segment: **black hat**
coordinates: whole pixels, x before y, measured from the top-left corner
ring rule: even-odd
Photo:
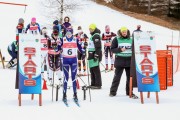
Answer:
[[[58,25],[59,23],[58,19],[57,21],[56,19],[53,23],[54,25]]]

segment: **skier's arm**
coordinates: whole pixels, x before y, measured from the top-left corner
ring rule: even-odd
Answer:
[[[27,30],[30,29],[30,24],[28,24],[25,31],[25,32],[29,31]]]
[[[79,44],[79,40],[77,39],[76,38],[77,44],[77,46],[80,53],[83,53],[84,51],[81,46],[81,44]]]
[[[117,36],[115,33],[111,32],[111,37],[113,37]]]
[[[118,43],[117,38],[114,38],[111,45],[111,49],[113,53],[118,53],[122,52],[121,48],[118,47]]]
[[[93,40],[95,48],[95,54],[96,54],[100,55],[101,51],[101,46],[102,48],[101,43],[100,35],[95,35],[93,38]]]
[[[58,45],[58,51],[62,51],[63,41],[63,37],[62,39],[61,37],[60,42]]]
[[[40,26],[37,22],[37,24],[39,32],[41,31]]]
[[[92,40],[93,40],[95,48],[94,58],[97,59],[99,59],[100,62],[102,59],[102,53],[101,49],[102,45],[101,44],[101,40],[100,35],[95,35]]]

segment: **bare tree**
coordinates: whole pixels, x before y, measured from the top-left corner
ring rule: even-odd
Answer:
[[[151,0],[149,0],[148,3],[148,13],[150,16],[151,12]]]
[[[48,13],[45,15],[49,17],[50,14],[51,18],[60,20],[61,23],[63,20],[63,19],[64,12],[72,12],[76,9],[81,8],[79,7],[83,5],[81,4],[76,0],[45,0],[42,2],[42,6],[43,5],[45,9],[42,11],[46,10],[47,11],[43,13]]]

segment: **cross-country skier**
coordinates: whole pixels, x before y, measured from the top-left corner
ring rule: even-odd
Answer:
[[[110,27],[111,26],[107,25],[105,27],[105,33],[102,34],[102,39],[104,42],[104,48],[105,60],[106,68],[104,69],[108,70],[108,53],[109,53],[111,61],[111,66],[110,70],[113,70],[114,65],[113,54],[110,47],[111,46],[112,38],[113,37],[117,36],[116,35],[115,33],[111,32],[110,31]]]
[[[7,68],[11,68],[17,65],[17,54],[18,48],[17,44],[18,42],[17,41],[13,41],[8,47],[8,53],[10,54],[11,58],[11,59],[6,66]]]
[[[109,96],[114,97],[112,96],[116,96],[118,87],[121,79],[122,74],[125,68],[126,74],[126,95],[129,96],[129,90],[130,72],[130,68],[132,52],[132,39],[130,37],[130,31],[125,27],[121,27],[119,31],[118,29],[118,35],[120,36],[115,37],[112,42],[111,47],[112,52],[115,53],[115,65],[114,63],[116,70],[115,68],[115,73],[112,84],[110,89],[110,93]],[[139,98],[134,94],[132,94],[132,97],[135,99]]]
[[[42,28],[40,34],[41,32],[41,60],[42,66],[41,64],[42,69],[41,67],[42,71],[43,74],[44,72],[44,65],[46,65],[47,69],[47,73],[49,77],[49,72],[48,57],[48,46],[50,45],[48,45],[50,42],[51,41],[49,35],[48,37],[47,29],[48,28],[44,27]]]
[[[88,44],[88,37],[83,31],[81,26],[78,26],[78,32],[75,36],[79,39],[79,43],[80,43],[82,48],[83,48],[85,52],[83,52],[83,54],[78,51],[78,68],[79,72],[78,75],[87,75],[86,72],[86,59],[85,61],[86,57],[86,51]],[[81,64],[83,64],[83,73],[81,73],[81,66],[82,68]]]
[[[40,25],[36,22],[36,18],[34,16],[31,20],[31,23],[27,25],[25,32],[26,34],[29,29],[29,33],[36,34],[40,33]]]
[[[54,72],[57,72],[58,78],[60,80],[61,80],[62,74],[62,65],[60,57],[60,53],[61,54],[59,50],[58,49],[58,44],[60,44],[61,40],[60,42],[59,31],[59,27],[55,26],[53,28],[53,33],[51,35],[51,39],[48,44],[49,45],[48,48],[49,48],[48,51],[48,55],[49,71],[49,79],[52,84],[53,76]]]
[[[16,27],[16,39],[18,42],[19,38],[19,34],[22,33],[23,33],[24,27],[24,19],[23,18],[19,18],[18,23],[18,25]],[[25,32],[25,31],[24,30],[24,32]]]
[[[101,40],[100,31],[96,26],[95,24],[92,24],[89,26],[89,30],[91,35],[88,46],[88,59],[89,65],[91,76],[91,89],[101,89],[102,84],[101,75],[99,64],[100,61],[101,63],[102,57],[102,49]]]
[[[67,89],[67,85],[70,73],[71,73],[72,83],[73,84],[74,98],[75,101],[78,101],[76,85],[77,66],[77,51],[78,49],[81,53],[84,52],[77,38],[73,36],[73,29],[68,29],[70,30],[66,32],[66,36],[61,39],[61,42],[58,48],[61,49],[62,49],[63,53],[62,52],[63,62],[63,71],[65,76],[64,81],[63,97],[63,101],[66,102],[67,100],[67,94],[66,96]],[[71,71],[68,70],[71,69]]]

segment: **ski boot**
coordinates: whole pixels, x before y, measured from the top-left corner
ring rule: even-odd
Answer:
[[[77,93],[74,93],[73,98],[75,102],[79,102],[78,101]]]
[[[106,66],[105,70],[108,70],[108,64],[106,64]]]
[[[65,102],[67,102],[67,97],[66,93],[63,93],[63,98],[61,99]]]
[[[114,66],[115,65],[111,64],[111,69],[109,70],[114,70]]]

